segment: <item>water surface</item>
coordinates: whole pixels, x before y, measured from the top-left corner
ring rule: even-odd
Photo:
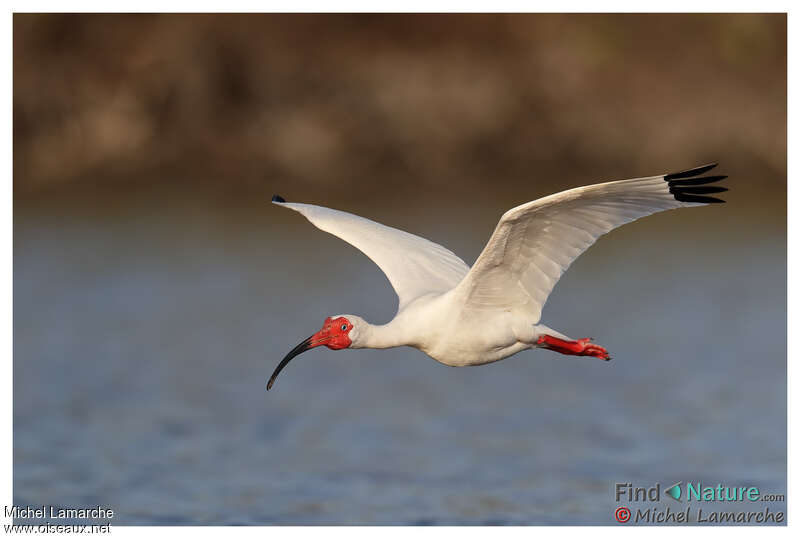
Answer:
[[[739,222],[717,209],[668,212],[614,232],[577,261],[558,285],[544,311],[544,323],[574,337],[593,336],[613,353],[613,362],[568,358],[544,351],[528,351],[496,364],[471,368],[446,368],[410,347],[381,351],[311,351],[291,363],[268,394],[263,385],[280,358],[332,314],[354,313],[379,323],[392,317],[397,301],[380,271],[355,250],[316,230],[295,214],[265,205],[212,201],[193,203],[146,197],[130,202],[83,206],[78,202],[19,207],[15,216],[14,287],[14,503],[19,505],[108,506],[118,512],[114,524],[612,524],[615,482],[670,485],[680,480],[756,486],[763,492],[786,492],[786,294],[785,235],[779,220]],[[467,203],[444,214],[432,207],[364,207],[362,213],[443,242],[472,264],[499,215],[491,204]],[[781,502],[768,504],[774,511],[786,511]],[[751,510],[764,504],[740,504]]]

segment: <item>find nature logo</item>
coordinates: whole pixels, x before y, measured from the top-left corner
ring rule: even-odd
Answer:
[[[620,506],[615,511],[614,516],[618,523],[627,523],[631,517],[631,512],[628,507]],[[681,492],[681,486],[682,481],[677,483],[665,489],[664,488],[664,493],[676,500],[680,502]]]
[[[635,486],[631,483],[615,483],[615,502],[622,503],[648,504],[659,502],[667,497],[679,502],[745,503],[750,502],[785,502],[785,495],[778,493],[762,493],[756,486],[727,486],[721,483],[714,485],[705,485],[701,482],[687,482],[681,481],[662,489],[660,482],[648,486]],[[723,522],[742,523],[753,522],[760,523],[785,521],[785,513],[766,506],[759,512],[740,507],[731,510],[723,511],[697,506],[685,505],[683,509],[673,509],[668,504],[660,509],[657,505],[647,506],[638,506],[633,509],[620,505],[614,510],[614,517],[618,523],[634,522],[653,523],[685,523],[690,521],[713,524]]]
[[[669,496],[678,501],[681,501],[681,489],[680,484],[681,486],[682,480],[674,485],[664,490],[665,494],[669,495]]]

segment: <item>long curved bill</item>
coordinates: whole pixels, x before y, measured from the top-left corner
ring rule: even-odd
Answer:
[[[279,374],[288,363],[296,356],[310,349],[313,336],[306,339],[300,343],[287,354],[280,362],[274,371],[269,380],[266,387],[266,390],[270,390]]]
[[[329,340],[329,336],[322,337],[319,332],[299,343],[295,348],[294,348],[283,358],[274,371],[269,380],[266,387],[266,390],[270,390],[279,374],[288,363],[296,356]]]

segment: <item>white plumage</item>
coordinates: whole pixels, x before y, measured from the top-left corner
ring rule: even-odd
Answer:
[[[664,210],[724,201],[706,195],[726,191],[725,187],[709,186],[726,176],[700,176],[717,165],[712,164],[677,173],[604,183],[567,190],[515,207],[504,214],[472,269],[450,250],[428,240],[349,213],[313,205],[287,202],[276,196],[272,202],[303,214],[313,225],[357,247],[383,270],[399,298],[398,313],[388,325],[373,325],[352,314],[327,319],[325,327],[288,354],[275,371],[269,385],[293,356],[322,343],[331,348],[385,348],[404,345],[415,346],[443,364],[457,366],[482,364],[502,359],[527,348],[542,347],[573,355],[587,355],[609,360],[608,352],[584,339],[576,341],[540,324],[541,311],[556,282],[573,261],[605,233],[628,222]]]
[[[338,237],[354,246],[375,262],[388,278],[399,298],[399,311],[415,299],[424,295],[448,291],[457,285],[469,271],[469,266],[453,253],[440,245],[415,235],[345,212],[308,204],[273,202],[302,214],[319,229]]]

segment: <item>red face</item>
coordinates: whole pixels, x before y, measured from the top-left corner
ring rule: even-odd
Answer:
[[[309,348],[321,345],[324,345],[331,349],[336,350],[347,348],[351,345],[351,340],[348,335],[353,326],[347,318],[341,316],[334,319],[330,317],[325,319],[322,329],[312,336]]]
[[[267,391],[271,388],[276,378],[283,368],[295,357],[303,352],[318,346],[324,345],[331,349],[337,350],[346,348],[350,346],[352,342],[348,335],[353,326],[347,318],[341,316],[334,319],[330,317],[326,318],[321,330],[299,344],[284,357],[273,373],[267,385]]]

